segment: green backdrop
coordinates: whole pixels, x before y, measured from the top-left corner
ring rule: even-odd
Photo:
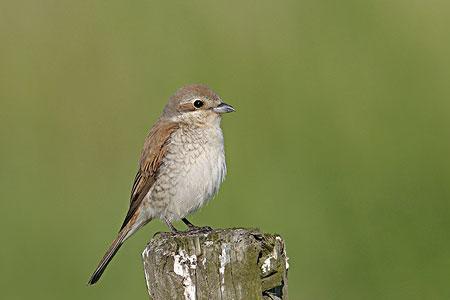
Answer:
[[[120,225],[127,209],[130,189],[144,137],[160,113],[169,95],[184,83],[207,83],[238,111],[223,118],[229,174],[216,199],[191,218],[193,223],[218,227],[248,226],[283,235],[290,258],[289,287],[291,299],[409,299],[450,299],[450,202],[450,83],[450,2],[435,0],[295,1],[0,1],[0,229],[0,299],[147,299],[140,255],[147,241],[156,231],[167,230],[160,221],[152,222],[126,243],[96,286],[86,287],[87,280]]]

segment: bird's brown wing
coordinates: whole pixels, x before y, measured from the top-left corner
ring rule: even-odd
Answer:
[[[121,227],[122,230],[131,219],[139,207],[142,201],[156,180],[159,168],[166,153],[169,139],[171,135],[178,127],[176,123],[159,120],[153,127],[145,140],[144,147],[142,151],[139,165],[139,169],[136,175],[132,188],[130,200],[130,206],[124,221]]]

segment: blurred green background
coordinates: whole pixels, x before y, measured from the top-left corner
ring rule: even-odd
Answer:
[[[289,289],[291,299],[450,299],[450,159],[450,5],[448,1],[393,1],[389,0],[345,1],[41,1],[0,1],[0,220],[2,240],[0,247],[0,299],[147,299],[140,255],[146,243],[155,232],[167,229],[158,221],[150,223],[121,249],[97,286],[87,287],[86,281],[119,228],[128,207],[129,194],[143,140],[170,95],[183,84],[200,82],[207,83],[238,111],[223,118],[229,174],[217,198],[191,218],[193,223],[221,227],[248,226],[283,235],[290,258]]]

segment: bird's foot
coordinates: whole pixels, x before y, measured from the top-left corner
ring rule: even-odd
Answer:
[[[207,226],[200,227],[195,225],[190,222],[185,218],[182,218],[182,220],[186,225],[188,228],[187,232],[192,233],[205,233],[209,232],[213,230],[211,227]]]
[[[200,227],[198,226],[189,226],[187,232],[190,233],[207,233],[212,231],[213,229],[211,227],[207,226]]]

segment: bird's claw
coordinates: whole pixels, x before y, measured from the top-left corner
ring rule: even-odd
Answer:
[[[204,233],[211,232],[213,229],[211,227],[207,226],[200,227],[196,226],[190,226],[187,231],[187,232],[192,233]]]

